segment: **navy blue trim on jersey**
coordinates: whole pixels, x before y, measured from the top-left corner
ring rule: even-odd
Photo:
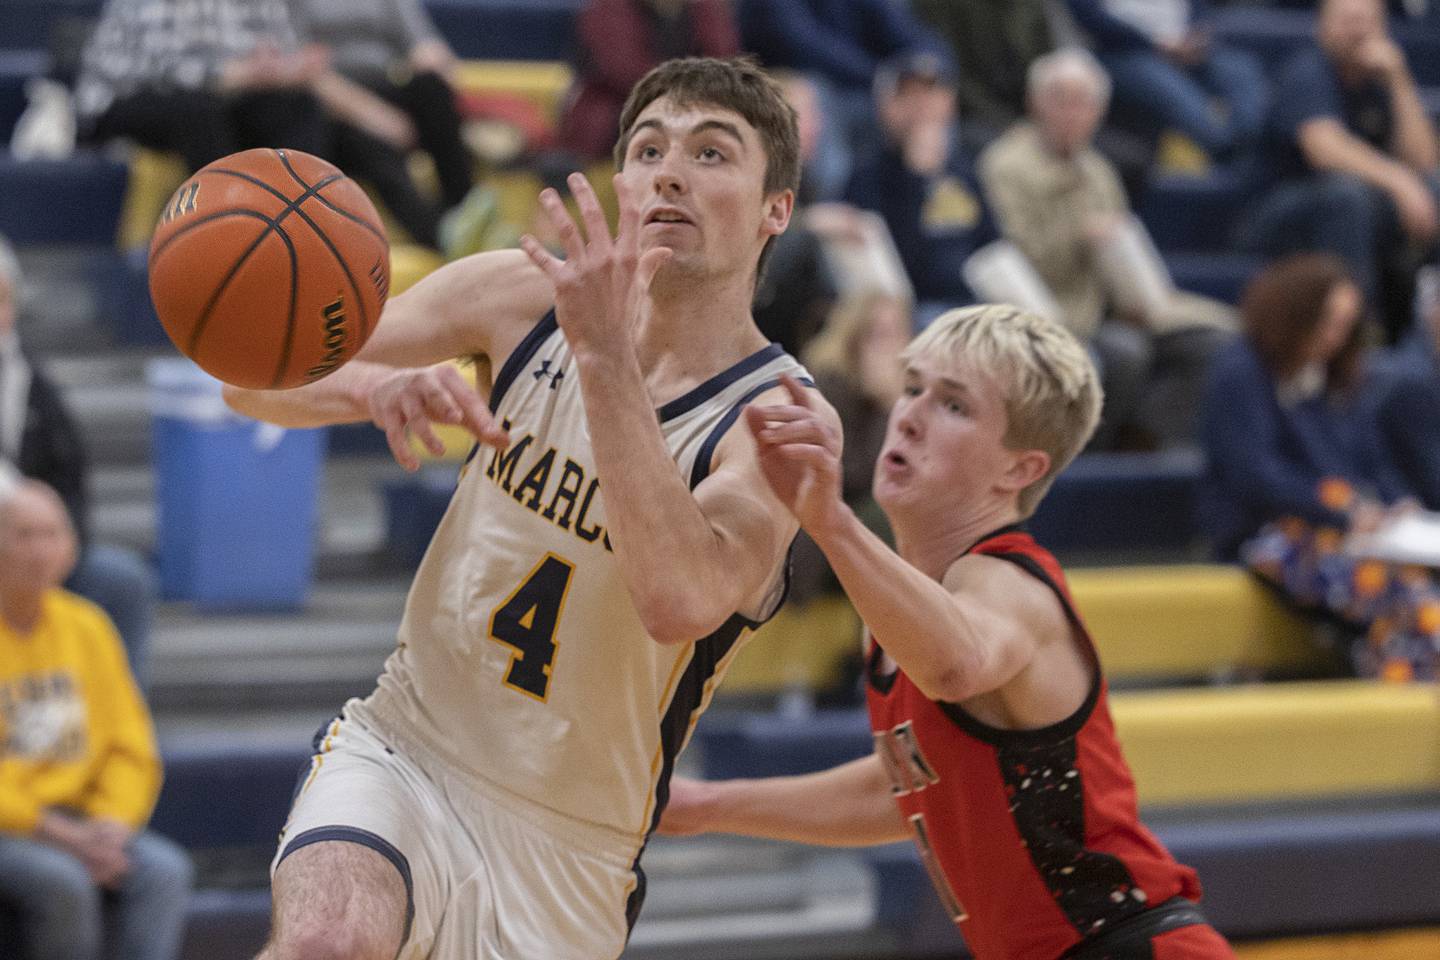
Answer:
[[[331,841],[355,843],[373,850],[386,858],[398,871],[404,883],[406,894],[406,915],[401,941],[402,947],[409,940],[415,912],[413,882],[411,870],[408,860],[396,847],[379,835],[356,827],[339,825],[317,827],[299,834],[287,843],[276,862],[277,867],[287,856],[304,847],[318,842]]]
[[[657,412],[663,423],[695,408],[717,394],[726,387],[784,354],[784,348],[779,343],[772,343],[705,381],[681,396],[664,404]]]
[[[663,760],[655,791],[655,807],[646,838],[632,866],[637,882],[626,904],[627,929],[633,929],[643,904],[647,883],[640,861],[668,802],[670,781],[678,755],[690,728],[692,718],[701,705],[706,685],[715,675],[722,660],[729,654],[746,629],[754,631],[768,621],[783,603],[784,596],[762,620],[757,621],[738,613],[734,614],[714,633],[694,643],[692,658],[677,684],[669,706],[660,723],[660,738]],[[788,594],[789,578],[787,562],[784,591]]]
[[[321,754],[322,748],[329,731],[336,721],[344,721],[343,711],[324,722],[317,730],[312,738],[312,756],[301,766],[293,789],[290,803],[292,807],[298,799],[307,780],[313,771],[316,758]]]
[[[505,393],[546,339],[558,329],[558,322],[555,311],[552,307],[525,336],[505,361],[496,377],[491,390],[489,407],[492,413],[496,412]]]
[[[738,400],[715,425],[704,441],[693,464],[689,485],[692,492],[709,474],[714,453],[720,442],[739,417],[744,407],[761,394],[780,385],[779,378],[764,382],[755,387]],[[807,377],[800,377],[798,382],[809,388],[815,388],[815,382]]]

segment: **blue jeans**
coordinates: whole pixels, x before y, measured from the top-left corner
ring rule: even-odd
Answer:
[[[86,550],[66,584],[66,588],[85,597],[103,608],[113,621],[126,647],[132,671],[143,692],[147,685],[148,650],[152,613],[157,593],[156,578],[151,568],[138,553],[116,546],[92,544]]]
[[[0,834],[0,899],[17,913],[26,960],[173,960],[179,953],[194,870],[185,852],[172,842],[150,831],[137,833],[128,852],[132,868],[113,892],[95,886],[82,863],[66,852],[41,842]]]
[[[1202,62],[1187,69],[1150,50],[1100,53],[1099,57],[1113,79],[1115,103],[1138,114],[1160,129],[1175,129],[1187,135],[1209,155],[1223,157],[1257,142],[1268,110],[1268,82],[1258,60],[1246,51],[1216,46]],[[1211,100],[1220,100],[1227,109],[1217,112]]]

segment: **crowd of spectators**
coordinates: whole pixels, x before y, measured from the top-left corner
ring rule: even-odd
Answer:
[[[1347,552],[1345,540],[1417,510],[1440,511],[1440,144],[1428,102],[1393,28],[1440,29],[1440,1],[1328,0],[1270,3],[1313,11],[1314,38],[1272,64],[1213,30],[1219,0],[587,0],[577,13],[573,85],[560,108],[551,154],[528,156],[544,179],[609,159],[625,94],[651,66],[674,56],[752,54],[777,75],[798,115],[805,174],[791,229],[774,244],[754,302],[760,328],[805,361],[845,422],[844,496],[884,535],[869,495],[870,472],[901,382],[898,354],[912,332],[944,309],[1004,292],[1059,317],[1089,345],[1107,392],[1096,452],[1197,447],[1205,456],[1201,520],[1218,559],[1245,564],[1295,603],[1336,626],[1353,671],[1397,680],[1438,677],[1436,649],[1420,619],[1440,606],[1434,571]],[[19,260],[0,239],[0,643],[31,652],[0,661],[0,913],[21,914],[28,957],[91,957],[110,930],[109,955],[161,958],[172,954],[189,868],[179,851],[144,830],[159,765],[142,699],[154,581],[144,558],[91,535],[86,444],[43,362],[22,348],[16,324],[25,300]],[[441,249],[445,221],[474,197],[485,168],[464,136],[455,56],[419,0],[106,0],[78,59],[72,102],[83,146],[123,140],[177,154],[190,172],[241,148],[282,145],[327,157],[370,186],[408,240]],[[1167,136],[1193,145],[1204,170],[1231,176],[1248,192],[1230,247],[1258,265],[1238,307],[1177,288],[1139,215]],[[794,594],[803,601],[833,587],[820,553],[802,539],[795,556]],[[45,563],[14,561],[20,550],[51,550]],[[21,582],[21,566],[46,574]]]
[[[1433,338],[1416,316],[1416,278],[1434,263],[1440,219],[1440,147],[1414,75],[1392,30],[1398,19],[1435,18],[1430,6],[1374,0],[1325,0],[1313,5],[1314,38],[1270,65],[1214,30],[1219,4],[1190,0],[588,0],[577,13],[574,85],[562,103],[553,153],[536,158],[542,171],[581,168],[608,158],[624,93],[652,65],[672,56],[751,54],[777,73],[801,121],[805,177],[792,229],[777,245],[757,288],[756,314],[767,333],[797,353],[868,296],[899,297],[917,327],[946,307],[1006,295],[1051,310],[1090,345],[1108,396],[1093,450],[1162,449],[1196,444],[1201,394],[1214,357],[1243,327],[1230,305],[1177,288],[1137,211],[1156,169],[1157,144],[1166,136],[1192,143],[1209,168],[1237,178],[1251,193],[1232,246],[1265,262],[1295,252],[1322,251],[1340,257],[1360,299],[1358,332],[1373,318],[1397,351],[1378,351],[1367,364],[1387,386],[1365,414],[1426,491],[1440,469],[1433,439],[1406,414],[1437,394]],[[281,142],[329,156],[370,185],[411,240],[438,247],[444,213],[461,208],[479,169],[462,136],[454,88],[456,58],[417,0],[271,0],[181,5],[164,0],[109,0],[81,59],[74,97],[83,140],[128,139],[180,153],[191,170],[238,147]],[[410,163],[416,150],[429,154],[435,184],[417,183]],[[71,505],[84,534],[84,504]],[[857,261],[877,267],[857,280]]]

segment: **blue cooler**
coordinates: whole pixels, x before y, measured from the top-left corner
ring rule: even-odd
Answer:
[[[211,609],[292,609],[304,605],[311,580],[317,527],[317,488],[325,446],[325,430],[286,430],[237,415],[224,404],[220,383],[187,360],[165,359],[148,363],[146,373],[150,391],[157,506],[157,557],[162,597],[169,600],[186,600]]]

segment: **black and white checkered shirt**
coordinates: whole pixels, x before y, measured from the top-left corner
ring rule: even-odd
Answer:
[[[82,119],[92,119],[104,113],[114,101],[144,89],[195,90],[215,84],[225,63],[248,54],[264,40],[282,51],[294,51],[299,43],[285,0],[109,0],[84,54],[76,91],[76,110]]]

